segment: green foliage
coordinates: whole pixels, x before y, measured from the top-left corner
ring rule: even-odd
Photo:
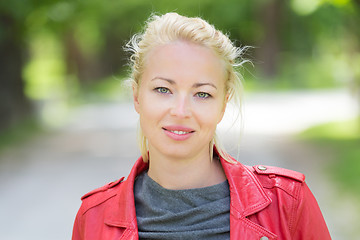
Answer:
[[[327,164],[329,172],[329,176],[333,177],[336,183],[338,183],[341,188],[352,194],[357,194],[360,199],[360,191],[353,191],[360,186],[360,179],[359,175],[360,169],[360,117],[349,121],[343,122],[330,123],[312,127],[308,129],[299,135],[299,138],[304,141],[311,142],[325,151],[328,155],[333,156]]]
[[[350,140],[355,140],[360,138],[360,134],[359,130],[360,124],[360,119],[353,119],[348,121],[342,122],[333,122],[320,125],[312,127],[306,130],[300,134],[300,137],[304,139],[315,140],[327,141]]]
[[[62,40],[72,33],[79,49],[86,58],[93,59],[100,59],[105,52],[109,41],[117,41],[118,54],[124,54],[121,48],[131,35],[139,31],[150,14],[154,12],[160,14],[171,11],[176,11],[187,16],[201,16],[227,33],[240,45],[254,45],[258,47],[264,37],[264,27],[261,21],[260,14],[269,2],[261,0],[246,0],[242,1],[230,0],[225,3],[207,0],[189,0],[170,2],[166,0],[125,0],[121,1],[81,0],[70,1],[66,0],[53,2],[44,0],[37,5],[32,1],[28,0],[16,14],[21,15],[25,22],[28,36],[39,35],[45,28],[59,39],[59,48],[64,47]],[[280,84],[295,87],[311,87],[336,86],[337,81],[326,70],[329,66],[318,62],[325,62],[329,64],[328,60],[344,50],[336,44],[344,38],[344,31],[353,32],[346,25],[358,16],[358,6],[349,0],[327,0],[305,1],[292,0],[284,3],[282,14],[283,21],[280,27],[281,46],[279,58],[279,75],[272,80],[280,79]],[[118,61],[123,63],[125,56],[118,56]],[[13,5],[17,6],[20,1],[14,1]],[[8,11],[12,12],[13,8],[7,7]],[[263,65],[259,64],[257,70],[261,69]],[[30,42],[37,38],[30,37]],[[121,68],[123,64],[115,67]],[[355,24],[352,28],[356,28]],[[61,61],[65,61],[64,57]]]
[[[111,76],[107,78],[89,85],[85,88],[83,88],[79,94],[77,100],[76,98],[75,104],[83,103],[96,102],[104,102],[123,101],[131,99],[132,93],[131,87],[126,85],[124,81],[125,77]]]
[[[37,101],[62,101],[61,106],[65,105],[84,89],[97,89],[92,87],[98,82],[123,72],[126,65],[128,56],[122,48],[132,35],[142,29],[145,21],[152,13],[161,14],[172,11],[189,16],[200,16],[226,33],[240,46],[250,45],[256,47],[246,57],[254,61],[255,67],[246,66],[250,71],[244,70],[246,85],[253,89],[325,88],[342,86],[351,82],[356,86],[360,85],[359,61],[360,57],[360,29],[357,25],[360,21],[360,5],[358,1],[346,0],[292,0],[288,1],[272,0],[229,0],[225,2],[208,0],[187,0],[179,1],[157,0],[57,0],[14,0],[0,2],[0,45],[5,38],[11,38],[24,48],[24,60],[23,75],[26,82],[25,91],[28,97]],[[276,36],[275,43],[268,40],[267,21],[274,21]],[[265,74],[262,70],[270,61],[274,61],[275,75]],[[274,56],[260,56],[268,53],[260,52],[267,43]],[[269,18],[264,17],[273,10],[274,2],[278,13]],[[103,96],[107,92],[94,90]],[[108,80],[102,85],[108,85]],[[16,36],[11,35],[15,30]]]
[[[30,49],[33,57],[31,62],[29,62],[24,70],[24,78],[26,81],[26,86],[25,91],[28,96],[36,100],[43,100],[55,98],[61,98],[67,90],[65,86],[64,78],[66,71],[63,59],[64,59],[63,52],[60,44],[56,38],[50,33],[45,31],[40,35],[36,35],[36,38],[32,39]]]

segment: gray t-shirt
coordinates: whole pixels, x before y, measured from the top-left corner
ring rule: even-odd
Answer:
[[[148,176],[147,172],[144,172],[136,178],[134,188],[136,212],[138,225],[139,239],[213,239],[215,240],[230,239],[230,197],[229,186],[227,181],[210,187],[182,190],[170,190],[162,187]]]

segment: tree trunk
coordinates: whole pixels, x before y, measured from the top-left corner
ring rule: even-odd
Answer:
[[[106,76],[103,70],[103,66],[105,63],[101,61],[100,54],[92,55],[87,54],[82,51],[78,44],[78,42],[75,38],[73,31],[69,30],[64,36],[65,57],[67,66],[67,70],[68,74],[77,76],[78,80],[81,85],[87,85],[93,83]]]
[[[24,45],[21,41],[22,32],[15,20],[11,16],[1,13],[0,18],[0,28],[3,33],[0,39],[0,64],[1,68],[0,75],[0,80],[1,84],[0,91],[0,131],[5,129],[29,115],[32,111],[29,100],[26,97],[24,93],[24,83],[22,78],[23,56]]]
[[[280,48],[280,29],[282,9],[283,4],[282,0],[271,0],[266,3],[260,11],[260,15],[261,23],[263,27],[264,35],[263,39],[260,40],[260,45],[257,52],[257,57],[261,64],[262,71],[265,77],[270,78],[275,77],[277,73],[278,55]]]

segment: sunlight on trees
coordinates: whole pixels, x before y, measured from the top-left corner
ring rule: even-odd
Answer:
[[[255,47],[246,57],[253,61],[255,67],[247,66],[243,72],[248,86],[254,89],[270,89],[350,87],[356,96],[360,96],[358,65],[360,50],[360,31],[358,27],[360,20],[360,5],[358,1],[346,0],[293,0],[289,1],[275,0],[268,1],[258,0],[229,0],[224,4],[218,1],[200,0],[186,0],[176,2],[139,0],[107,1],[95,0],[27,1],[15,0],[6,4],[0,3],[0,16],[3,20],[0,26],[0,49],[7,50],[13,53],[14,60],[7,59],[8,54],[2,54],[0,61],[12,66],[18,65],[23,69],[23,73],[2,73],[1,80],[24,77],[23,86],[19,85],[28,98],[36,101],[57,99],[67,104],[71,99],[105,79],[113,77],[121,79],[127,72],[127,55],[122,48],[132,34],[141,30],[144,21],[153,13],[159,14],[171,11],[190,16],[200,16],[230,35],[238,46],[250,45]],[[10,81],[3,86],[12,87]]]

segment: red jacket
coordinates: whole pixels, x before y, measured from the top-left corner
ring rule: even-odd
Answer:
[[[231,204],[230,209],[230,240],[244,239],[248,240],[253,239],[270,240],[277,239],[319,239],[324,240],[331,239],[330,235],[317,203],[314,197],[304,181],[304,175],[293,171],[274,167],[257,166],[253,167],[248,167],[238,163],[230,163],[221,158],[221,162],[229,184]],[[120,239],[133,240],[138,239],[137,223],[134,200],[133,188],[135,177],[148,168],[148,164],[144,163],[140,157],[134,166],[127,180],[123,181],[124,178],[95,190],[83,196],[83,201],[75,220],[72,239],[98,240]]]

